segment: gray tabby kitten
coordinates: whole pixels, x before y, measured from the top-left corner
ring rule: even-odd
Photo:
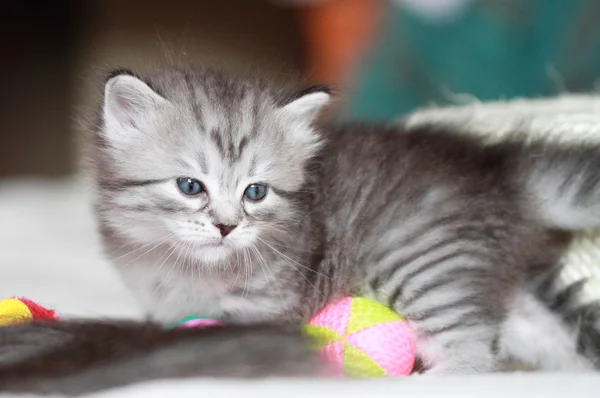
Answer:
[[[98,190],[97,210],[107,254],[156,322],[171,322],[191,314],[215,317],[229,324],[277,323],[300,324],[331,300],[350,294],[366,294],[406,315],[415,334],[419,356],[430,374],[487,372],[497,370],[506,360],[516,360],[540,369],[592,369],[600,357],[598,341],[577,338],[579,332],[534,295],[535,277],[557,263],[572,230],[600,227],[600,153],[597,148],[576,147],[560,148],[541,142],[526,144],[515,141],[487,146],[474,137],[434,128],[405,129],[401,126],[347,126],[316,128],[317,112],[330,101],[330,93],[322,86],[292,95],[265,84],[206,69],[170,69],[143,79],[127,72],[116,72],[106,83],[102,113],[92,154]],[[592,336],[600,336],[598,317],[586,323]]]

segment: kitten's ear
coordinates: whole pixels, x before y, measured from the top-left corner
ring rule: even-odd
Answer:
[[[330,102],[331,92],[326,86],[314,86],[297,93],[281,107],[284,113],[296,118],[303,118],[310,122],[314,121],[317,117],[319,112],[324,106]]]
[[[144,82],[138,78],[125,72],[112,75],[106,82],[103,108],[103,112],[105,120],[110,123],[115,122],[121,125],[136,125],[135,121],[143,114],[154,109],[167,101]]]

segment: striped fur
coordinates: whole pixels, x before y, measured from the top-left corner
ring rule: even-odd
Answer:
[[[560,276],[561,269],[558,268],[532,279],[530,283],[530,290],[533,294],[547,309],[551,313],[559,315],[559,321],[567,331],[574,339],[570,341],[575,343],[577,352],[591,364],[595,369],[600,370],[600,302],[587,300],[582,292],[586,281],[582,280],[565,286]]]
[[[294,95],[257,82],[205,69],[169,70],[143,80],[116,75],[109,80],[92,160],[98,188],[97,211],[108,255],[155,319],[167,323],[190,313],[218,317],[232,324],[271,321],[299,324],[327,302],[340,296],[362,292],[406,314],[417,337],[419,355],[431,373],[465,373],[497,370],[508,340],[503,335],[514,311],[515,300],[527,292],[530,273],[557,263],[573,229],[600,226],[600,154],[596,148],[559,148],[543,142],[524,143],[514,140],[487,146],[474,137],[430,126],[411,130],[398,126],[315,126],[314,118],[329,94],[321,87]],[[188,199],[176,191],[175,179],[182,176],[197,178],[206,185],[208,193]],[[265,200],[257,204],[242,200],[244,187],[257,181],[271,187]],[[213,224],[238,225],[231,234],[222,240]]]

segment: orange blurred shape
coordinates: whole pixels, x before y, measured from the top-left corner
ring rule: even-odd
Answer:
[[[315,82],[333,85],[338,87],[343,86],[347,82],[353,66],[360,57],[370,42],[377,29],[382,7],[382,0],[326,0],[302,7],[300,11],[301,30],[305,40],[307,67],[310,79]]]

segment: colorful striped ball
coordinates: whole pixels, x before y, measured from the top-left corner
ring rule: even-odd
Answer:
[[[377,302],[361,297],[348,297],[328,305],[315,316],[305,328],[306,333],[317,341],[324,359],[335,364],[339,376],[362,377],[397,376],[408,375],[412,372],[415,361],[415,341],[405,319],[389,308]]]

